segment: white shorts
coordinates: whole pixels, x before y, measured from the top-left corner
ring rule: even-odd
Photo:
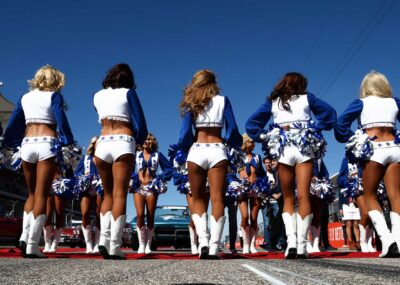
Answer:
[[[213,167],[218,163],[223,160],[227,160],[227,152],[224,144],[220,143],[194,143],[191,148],[188,155],[187,160],[194,163],[198,165],[204,169],[207,170]]]
[[[57,155],[51,150],[53,141],[56,139],[50,136],[42,136],[40,137],[27,137],[23,138],[21,146],[21,160],[31,163],[37,163],[38,161],[42,161]]]
[[[399,163],[400,161],[400,145],[395,144],[393,141],[381,142],[376,142],[372,141],[373,149],[374,153],[373,154],[369,159],[370,160],[378,163],[385,166],[394,163]]]
[[[136,193],[146,197],[153,195],[158,195],[156,194],[151,190],[149,190],[147,185],[142,185],[133,193]]]
[[[283,152],[280,157],[278,161],[280,163],[292,166],[294,166],[297,164],[302,163],[314,158],[314,156],[308,155],[303,155],[300,151],[296,146],[285,146]]]
[[[352,203],[350,203],[350,205],[343,204],[343,216],[342,220],[344,221],[351,220],[360,220],[361,218],[359,208],[355,207],[356,206]]]
[[[131,136],[127,135],[107,135],[105,136],[100,136],[97,141],[95,152],[95,156],[111,164],[115,162],[119,157],[125,154],[130,154],[134,155],[136,147],[135,139]]]

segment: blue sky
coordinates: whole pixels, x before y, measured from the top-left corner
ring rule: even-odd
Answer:
[[[47,0],[39,1],[6,0],[1,2],[0,15],[0,80],[5,84],[0,90],[10,101],[15,102],[27,89],[27,80],[31,79],[37,69],[44,64],[51,64],[65,73],[67,82],[63,92],[69,107],[68,116],[75,138],[81,145],[86,146],[90,138],[99,133],[100,128],[92,102],[92,94],[101,88],[101,83],[107,70],[116,63],[126,62],[133,68],[138,86],[137,90],[144,109],[149,129],[158,138],[161,152],[167,153],[168,145],[177,141],[180,125],[178,105],[182,95],[182,90],[197,70],[207,68],[216,72],[222,94],[230,97],[240,131],[244,133],[244,124],[249,115],[257,109],[283,74],[290,71],[302,72],[309,80],[309,90],[324,99],[341,113],[350,102],[357,97],[360,83],[364,75],[372,69],[387,74],[396,95],[399,89],[400,41],[397,35],[400,26],[399,7],[393,0],[321,1],[193,1],[189,0],[163,1],[51,1]],[[331,133],[325,133],[329,144],[326,162],[331,173],[337,172],[343,155],[344,146],[336,142]],[[159,204],[185,204],[185,199],[171,186],[167,194],[160,196]],[[129,196],[128,216],[132,217],[135,213]]]

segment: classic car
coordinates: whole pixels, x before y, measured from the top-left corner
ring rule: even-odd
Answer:
[[[155,231],[151,247],[153,251],[160,247],[165,247],[172,246],[176,249],[190,247],[190,240],[188,226],[190,222],[190,216],[188,206],[157,206],[155,213]],[[136,216],[130,223],[132,226],[133,231],[132,238],[132,248],[135,252],[138,248],[138,238],[136,228]]]

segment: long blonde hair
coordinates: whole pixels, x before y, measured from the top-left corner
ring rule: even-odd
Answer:
[[[98,136],[93,136],[91,140],[88,147],[87,148],[86,155],[94,155],[96,143],[98,139]]]
[[[215,75],[212,71],[208,70],[200,70],[194,74],[191,83],[186,86],[184,90],[184,94],[181,102],[180,103],[180,109],[182,117],[187,111],[192,112],[195,118],[201,113],[202,113],[209,103],[214,96],[219,94],[220,90],[217,84]]]
[[[392,89],[388,80],[385,75],[375,71],[372,71],[366,75],[363,80],[361,84],[360,91],[360,98],[364,98],[370,96],[376,96],[384,98],[391,98],[392,96]]]
[[[56,69],[49,65],[46,65],[38,69],[33,79],[27,81],[31,89],[38,89],[42,91],[60,91],[64,87],[65,83],[65,75],[60,71]]]
[[[241,149],[246,153],[252,152],[254,148],[255,147],[254,142],[248,135],[249,134],[245,133],[242,135],[243,139],[243,143]]]

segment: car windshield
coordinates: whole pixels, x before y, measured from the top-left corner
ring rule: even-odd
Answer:
[[[155,216],[188,216],[189,214],[189,210],[185,207],[174,207],[170,206],[172,207],[157,207],[155,212]]]

